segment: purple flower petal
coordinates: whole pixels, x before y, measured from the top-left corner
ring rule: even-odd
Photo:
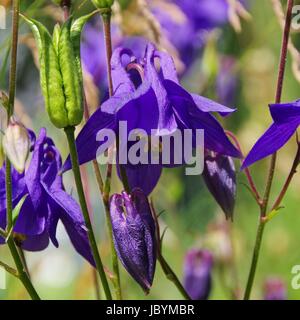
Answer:
[[[80,208],[79,206],[73,198],[63,190],[59,190],[49,189],[46,187],[46,191],[56,204],[56,206],[52,206],[51,211],[55,210],[64,225],[67,232],[73,245],[77,252],[81,255],[87,260],[94,266],[95,266],[94,260],[91,251],[87,235],[87,232]]]
[[[270,107],[270,112],[274,122],[279,123],[287,123],[287,122],[295,120],[296,118],[300,119],[300,100],[291,103],[271,104],[270,103],[269,109]]]
[[[270,126],[268,130],[263,134],[255,144],[245,159],[242,165],[241,170],[260,160],[274,153],[282,147],[291,137],[296,131],[300,123],[300,118],[297,118],[292,121],[280,123],[281,124],[274,123]]]
[[[96,141],[96,137],[100,130],[107,128],[108,129],[115,129],[115,118],[112,114],[105,113],[98,109],[91,117],[81,131],[78,136],[76,140],[76,144],[79,158],[79,163],[83,164],[92,160],[96,159],[97,149],[105,142]],[[72,168],[70,157],[68,157],[63,166],[62,172],[66,172]]]
[[[21,248],[25,250],[34,252],[39,251],[41,251],[47,248],[49,244],[49,236],[47,231],[45,228],[44,232],[38,235],[28,236],[26,238],[23,242],[22,240]]]
[[[147,196],[153,191],[157,184],[162,173],[162,169],[161,165],[147,164],[139,164],[137,165],[125,165],[123,166],[126,171],[127,176],[129,184],[131,189],[138,188],[142,190]],[[120,178],[120,170],[118,164],[117,171]]]

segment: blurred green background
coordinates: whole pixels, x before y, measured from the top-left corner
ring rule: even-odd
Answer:
[[[165,210],[160,219],[162,229],[168,227],[164,241],[164,251],[166,258],[181,279],[184,254],[191,247],[210,248],[215,253],[216,261],[213,272],[213,286],[210,299],[232,299],[232,289],[241,295],[244,291],[254,243],[259,211],[251,195],[245,186],[246,180],[237,163],[238,191],[234,219],[233,223],[224,221],[224,215],[207,190],[200,176],[184,176],[184,169],[165,169],[161,181],[152,195],[158,211]],[[229,54],[234,56],[237,61],[239,79],[235,105],[239,109],[234,115],[224,120],[225,127],[237,135],[245,154],[272,121],[268,111],[268,104],[274,101],[276,87],[277,71],[282,32],[272,7],[272,0],[251,0],[249,11],[252,17],[251,21],[242,21],[242,32],[236,33],[230,25],[217,31],[212,45],[214,54]],[[294,290],[291,286],[292,275],[291,270],[294,265],[300,264],[300,192],[300,180],[297,174],[283,202],[284,209],[267,225],[264,238],[252,298],[262,299],[263,295],[263,284],[267,278],[275,276],[283,279],[286,285],[289,299],[300,299],[300,290]],[[41,297],[45,299],[95,299],[92,268],[76,254],[61,226],[58,233],[60,248],[56,249],[52,246],[42,253],[25,253],[33,281]],[[18,84],[17,94],[18,102],[17,110],[19,118],[25,123],[37,131],[42,125],[46,127],[64,156],[67,154],[65,137],[51,125],[43,109],[43,101],[40,93],[37,70],[35,66],[28,46],[21,44],[19,53]],[[172,283],[165,278],[158,264],[153,287],[150,294],[146,297],[136,283],[127,275],[122,266],[122,287],[125,299],[180,299],[181,297]],[[87,164],[86,168],[89,178],[89,194],[95,226],[105,264],[110,268],[109,245],[106,234],[103,208],[91,166]],[[215,66],[213,58],[209,60],[198,61],[189,77],[184,80],[185,87],[198,91],[209,97],[214,98]],[[272,190],[272,200],[277,195],[290,169],[296,150],[295,142],[293,138],[279,153],[274,186]],[[292,71],[291,55],[289,55],[286,72],[282,101],[291,101],[299,98],[300,86]],[[0,299],[21,299],[28,298],[19,282],[7,274],[7,290],[0,290]],[[33,5],[28,13],[52,24],[53,13],[47,13],[37,5],[47,1],[22,1],[22,10],[27,10],[28,6]],[[259,190],[263,192],[268,164],[268,159],[254,165],[251,169]],[[8,22],[8,30],[0,30],[0,66],[4,66],[10,27]],[[0,68],[0,89],[7,89],[8,77],[7,68]],[[6,247],[2,246],[0,250],[0,259],[13,265]],[[74,188],[72,177],[68,172],[65,177],[66,190],[72,192]],[[296,47],[300,45],[300,36],[295,29],[292,36]],[[114,176],[113,191],[117,192],[121,190],[120,184]],[[197,85],[205,78],[205,90]],[[21,24],[21,33],[26,34],[29,30]],[[78,12],[89,10],[88,5],[84,5]],[[0,4],[10,3],[1,0]]]

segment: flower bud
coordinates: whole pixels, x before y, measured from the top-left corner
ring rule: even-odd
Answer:
[[[188,251],[185,258],[184,269],[184,286],[187,292],[193,300],[207,300],[211,290],[211,284],[212,280],[211,274],[213,263],[213,258],[211,253],[206,250],[193,249]]]
[[[16,170],[21,174],[25,169],[25,164],[29,153],[30,145],[30,141],[28,132],[24,125],[12,118],[10,120],[3,139],[3,145],[4,151],[7,156]]]
[[[271,278],[267,279],[264,285],[264,300],[286,300],[287,298],[286,286],[285,285],[281,279],[277,278]]]
[[[134,279],[143,289],[147,293],[148,293],[153,281],[156,263],[156,255],[157,251],[155,235],[155,224],[147,198],[140,189],[134,189],[130,195],[125,192],[121,194],[113,194],[110,201],[110,212],[112,223],[113,234],[114,242],[118,257],[125,268]]]
[[[97,8],[102,9],[107,8],[107,9],[111,8],[112,4],[113,6],[114,0],[92,0],[93,3]]]
[[[235,203],[236,191],[236,173],[234,163],[232,158],[227,156],[212,152],[206,155],[205,160],[203,176],[206,185],[208,189],[213,196],[224,212],[227,219],[233,217]]]

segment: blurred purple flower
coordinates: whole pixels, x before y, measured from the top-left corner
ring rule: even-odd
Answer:
[[[230,56],[223,56],[220,60],[220,69],[217,77],[216,84],[216,90],[219,102],[229,106],[233,106],[235,101],[236,95],[236,91],[238,82],[236,70],[236,62],[234,58]]]
[[[267,279],[264,285],[264,300],[286,300],[287,298],[287,292],[286,287],[284,283],[281,279],[277,278],[270,278],[268,279]]]
[[[40,251],[44,249],[49,245],[49,237],[53,244],[58,248],[58,243],[56,237],[56,230],[59,219],[63,223],[73,245],[77,252],[94,265],[94,261],[89,246],[86,229],[79,206],[73,198],[64,191],[62,176],[57,174],[61,169],[61,158],[59,152],[51,139],[46,136],[46,129],[41,129],[39,137],[35,140],[34,134],[30,130],[30,135],[34,144],[31,161],[28,168],[25,173],[19,174],[13,167],[12,172],[13,200],[13,206],[16,206],[23,197],[27,195],[25,202],[23,204],[13,230],[13,235],[15,239],[22,248],[29,251]],[[6,202],[5,179],[5,167],[0,168],[0,227],[6,229]],[[0,243],[4,244],[4,239],[0,237]]]
[[[184,63],[186,69],[191,65],[205,44],[207,32],[228,22],[228,5],[226,0],[173,0],[173,3],[177,5],[182,12],[183,19],[177,19],[158,5],[150,5],[152,12],[159,22],[164,36],[177,50],[180,58]],[[93,22],[87,24],[83,33],[83,41],[81,47],[81,53],[83,64],[88,72],[92,75],[95,83],[102,92],[106,93],[107,89],[105,47],[102,27],[100,19],[94,19]],[[116,24],[112,24],[112,33],[113,47],[125,47],[135,52],[137,58],[142,58],[146,47],[147,41],[143,36],[127,36],[122,35]]]
[[[224,212],[227,219],[233,218],[236,194],[236,174],[234,162],[232,158],[227,156],[222,155],[217,153],[210,152],[205,156],[205,160],[203,176],[205,183],[208,189],[213,196]]]
[[[211,253],[206,250],[193,249],[188,251],[185,258],[184,267],[184,286],[187,292],[193,300],[207,300],[211,291],[212,281],[212,276],[213,258]]]
[[[228,114],[235,111],[208,99],[195,94],[188,93],[179,83],[172,58],[168,54],[156,50],[152,44],[148,44],[144,59],[138,63],[131,50],[120,48],[116,49],[111,60],[113,83],[115,90],[114,96],[102,104],[101,109],[97,110],[82,129],[76,141],[78,150],[80,164],[96,159],[96,153],[99,147],[104,142],[97,142],[96,137],[99,131],[104,128],[113,129],[119,136],[120,141],[128,141],[129,132],[136,129],[142,129],[149,135],[153,134],[152,130],[156,131],[156,136],[162,136],[171,134],[178,130],[191,129],[195,137],[196,129],[205,129],[205,148],[228,156],[240,157],[240,153],[229,140],[220,124],[209,112],[218,112],[224,114]],[[169,167],[174,165],[146,164],[131,165],[128,159],[125,167],[131,188],[139,187],[148,195],[155,187],[160,177],[163,165]],[[123,56],[128,56],[136,68],[128,73],[128,68],[122,64]],[[119,132],[119,121],[127,121],[127,132]],[[64,165],[64,171],[69,170],[72,166],[69,158]],[[160,70],[156,70],[155,60],[160,60]],[[191,148],[196,148],[196,139],[193,139]],[[139,72],[131,73],[138,70]]]
[[[255,144],[243,162],[242,169],[247,167],[260,160],[274,153],[286,144],[296,131],[300,124],[300,100],[290,103],[272,104],[269,106],[272,118],[273,118],[273,123],[263,135],[259,139]]]
[[[125,191],[120,194],[115,194],[111,197],[110,204],[110,210],[113,232],[114,243],[119,258],[125,268],[128,272],[143,289],[147,294],[151,287],[155,271],[157,251],[155,233],[155,223],[152,216],[150,207],[147,198],[141,190],[135,188],[129,196]]]

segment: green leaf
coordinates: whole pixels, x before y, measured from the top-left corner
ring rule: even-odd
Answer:
[[[278,207],[278,208],[273,210],[268,214],[266,216],[264,221],[267,222],[268,222],[274,218],[276,215],[277,217],[277,215],[282,208],[283,210],[283,207]]]

